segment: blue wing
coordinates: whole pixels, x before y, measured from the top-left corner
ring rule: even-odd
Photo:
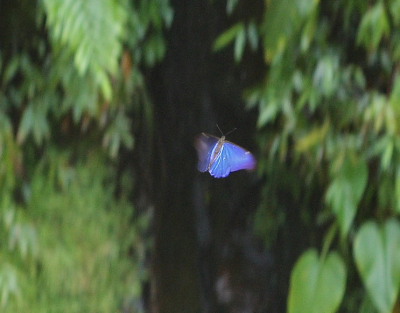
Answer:
[[[198,169],[200,172],[204,172],[208,170],[213,152],[218,143],[219,139],[217,137],[203,133],[196,138],[195,146],[198,153]]]
[[[254,169],[256,166],[256,161],[254,157],[250,152],[239,146],[229,141],[225,141],[221,150],[220,154],[216,157],[214,162],[211,166],[209,170],[210,174],[216,178],[220,178],[228,176],[231,172],[240,170],[245,169]]]

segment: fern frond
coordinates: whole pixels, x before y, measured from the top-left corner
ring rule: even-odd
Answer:
[[[51,37],[54,50],[66,50],[73,55],[74,65],[82,76],[86,74],[93,75],[95,80],[98,84],[105,98],[110,100],[112,93],[110,79],[110,75],[115,74],[118,68],[118,61],[120,57],[122,49],[122,43],[125,36],[125,29],[127,18],[127,11],[124,7],[124,1],[108,0],[42,0],[47,18],[47,27]]]

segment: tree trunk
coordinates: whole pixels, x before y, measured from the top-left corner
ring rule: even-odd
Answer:
[[[196,172],[196,158],[192,140],[199,129],[199,116],[207,97],[208,84],[207,77],[208,62],[207,58],[210,54],[211,41],[210,28],[210,2],[190,0],[172,3],[175,11],[174,23],[168,34],[168,51],[163,64],[153,73],[151,87],[156,97],[155,101],[156,107],[155,111],[159,157],[160,170],[158,174],[159,179],[156,183],[155,234],[155,246],[153,267],[154,271],[155,299],[156,307],[152,310],[160,313],[191,312],[203,312],[204,298],[199,263],[199,250],[195,227],[196,221],[193,199],[194,179]]]

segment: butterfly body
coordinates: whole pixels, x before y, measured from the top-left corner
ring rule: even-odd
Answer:
[[[196,139],[196,147],[199,157],[198,170],[202,172],[208,171],[213,177],[220,178],[228,176],[231,172],[245,169],[250,170],[256,168],[256,161],[254,157],[250,152],[239,146],[229,141],[225,140],[225,135],[220,138],[204,133],[203,133]]]

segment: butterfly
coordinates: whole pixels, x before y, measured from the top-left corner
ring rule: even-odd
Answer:
[[[197,138],[195,142],[195,146],[198,153],[198,171],[203,172],[208,171],[213,177],[218,178],[226,177],[232,172],[244,169],[250,170],[256,168],[256,160],[250,152],[239,146],[229,141],[225,140],[225,135],[220,138],[205,133],[201,133]]]

